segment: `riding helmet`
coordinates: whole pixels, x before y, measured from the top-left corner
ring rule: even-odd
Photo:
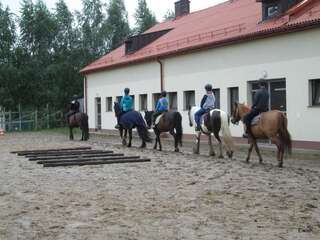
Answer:
[[[167,93],[166,91],[162,91],[161,94],[162,97],[166,97]]]
[[[129,88],[125,88],[124,91],[125,94],[128,95],[130,91],[130,89]]]
[[[205,86],[205,90],[208,91],[212,91],[212,85],[210,84],[206,84]]]

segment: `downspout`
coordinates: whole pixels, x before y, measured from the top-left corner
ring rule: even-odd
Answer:
[[[160,91],[162,92],[164,89],[163,73],[163,64],[159,58],[157,58],[157,61],[160,65]]]
[[[88,77],[84,76],[84,112],[87,113],[87,103],[88,105],[87,96],[87,78]]]

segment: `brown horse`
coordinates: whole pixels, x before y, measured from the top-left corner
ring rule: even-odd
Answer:
[[[256,125],[251,125],[251,131],[252,135],[249,139],[251,143],[248,151],[248,155],[246,161],[249,162],[251,153],[254,146],[259,158],[259,162],[262,163],[263,160],[260,153],[257,143],[256,139],[269,139],[277,146],[278,150],[277,156],[278,162],[278,167],[283,167],[283,160],[284,152],[287,151],[290,155],[292,146],[291,137],[287,129],[287,119],[284,113],[276,110],[266,112],[262,113],[260,119]],[[236,103],[235,102],[234,109],[232,114],[231,123],[236,124],[241,120],[243,123],[245,115],[250,111],[250,108],[244,104]]]
[[[87,141],[89,138],[88,116],[86,113],[78,112],[75,113],[71,112],[68,115],[67,123],[68,123],[70,135],[69,134],[69,139],[72,140],[74,139],[73,132],[73,128],[77,128],[78,127],[80,128],[82,132],[82,136],[81,140],[83,141]]]

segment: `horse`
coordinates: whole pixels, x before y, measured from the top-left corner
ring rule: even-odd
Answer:
[[[69,127],[69,139],[72,140],[74,139],[73,132],[73,128],[77,128],[78,127],[80,128],[82,132],[82,136],[81,141],[87,141],[89,138],[88,116],[86,113],[70,111],[67,115],[68,116],[67,123]]]
[[[230,132],[229,125],[229,119],[228,115],[223,111],[219,109],[213,109],[207,113],[202,116],[201,123],[201,131],[196,132],[196,144],[193,149],[194,154],[199,154],[201,133],[202,133],[208,136],[208,141],[210,149],[210,156],[215,156],[215,154],[212,143],[211,134],[213,134],[219,143],[219,147],[220,151],[219,158],[224,158],[222,148],[222,144],[221,138],[222,139],[225,145],[227,154],[230,159],[232,158],[234,150],[234,145],[232,137]],[[190,107],[188,113],[189,119],[189,123],[190,127],[195,126],[195,121],[194,116],[197,111],[201,109],[195,106],[191,108]],[[220,139],[219,133],[221,133],[221,137]]]
[[[251,134],[249,137],[251,144],[249,148],[247,157],[245,162],[249,162],[251,154],[253,147],[254,147],[258,155],[260,164],[263,162],[257,143],[256,139],[270,139],[277,147],[278,151],[277,153],[278,167],[283,168],[283,157],[285,152],[291,154],[292,146],[291,136],[287,128],[288,121],[284,113],[280,111],[276,110],[265,112],[253,119],[251,126]],[[243,123],[245,115],[250,111],[250,108],[244,104],[234,103],[234,108],[231,121],[234,124],[238,124],[241,119]],[[255,125],[256,119],[258,121]]]
[[[169,132],[174,138],[175,152],[179,152],[179,148],[178,145],[179,143],[181,147],[182,145],[182,137],[183,133],[182,126],[182,117],[180,113],[178,112],[165,112],[159,116],[156,120],[156,123],[154,128],[153,129],[156,136],[156,140],[155,142],[154,149],[157,149],[158,142],[159,144],[159,150],[162,151],[162,147],[160,137],[161,132]],[[154,113],[154,111],[145,111],[145,117],[144,117],[147,124],[148,128],[150,128],[152,124],[152,117]],[[159,118],[160,116],[160,120],[157,122]]]
[[[138,134],[142,141],[140,148],[145,148],[146,146],[146,142],[152,142],[149,131],[148,130],[145,122],[140,112],[136,111],[131,111],[126,113],[122,113],[120,106],[118,102],[114,102],[114,107],[115,115],[119,120],[119,131],[122,142],[123,145],[127,145],[127,147],[131,147],[132,145],[132,130],[133,128],[137,128],[137,130]],[[128,145],[126,140],[127,136],[127,132],[129,132],[129,140]],[[125,131],[124,135],[123,131]]]

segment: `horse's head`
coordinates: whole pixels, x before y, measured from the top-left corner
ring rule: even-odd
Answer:
[[[144,118],[146,122],[148,127],[150,128],[152,124],[152,117],[154,113],[154,111],[145,111],[145,113]]]
[[[115,115],[116,117],[120,116],[121,112],[120,106],[118,102],[114,102],[114,109]]]
[[[194,126],[193,125],[193,121],[192,120],[193,116],[191,116],[192,114],[192,107],[193,106],[189,105],[188,110],[189,124],[190,127]]]
[[[239,113],[239,106],[240,104],[238,102],[234,102],[232,114],[231,112],[231,122],[234,124],[238,124],[241,119],[241,117]]]

